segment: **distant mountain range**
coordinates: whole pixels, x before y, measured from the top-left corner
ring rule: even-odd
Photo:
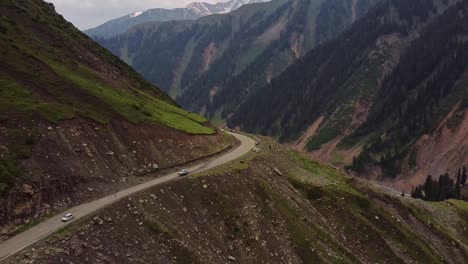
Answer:
[[[447,170],[452,176],[463,165],[468,163],[466,127],[468,127],[467,90],[466,37],[467,33],[465,16],[468,5],[457,1],[421,0],[410,1],[398,0],[381,1],[377,0],[275,0],[268,3],[247,6],[225,15],[211,16],[192,21],[176,21],[141,25],[116,38],[98,41],[104,46],[131,65],[149,81],[159,86],[185,108],[204,115],[214,122],[254,133],[268,135],[289,143],[327,162],[375,177],[406,178],[419,184],[428,174],[439,175]]]
[[[195,2],[188,5],[184,8],[177,8],[169,9],[157,8],[133,13],[107,22],[97,27],[85,31],[86,34],[94,38],[109,38],[123,33],[132,27],[136,25],[148,22],[161,22],[175,20],[194,20],[206,16],[214,14],[224,14],[235,10],[244,5],[272,1],[270,0],[229,0],[231,1],[213,4],[202,2]]]

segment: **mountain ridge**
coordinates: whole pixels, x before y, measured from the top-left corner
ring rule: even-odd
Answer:
[[[445,170],[456,176],[457,170],[468,162],[466,158],[466,143],[461,136],[454,137],[458,143],[456,148],[446,148],[442,151],[426,153],[420,151],[415,142],[425,137],[436,138],[441,131],[452,130],[453,135],[464,132],[466,96],[466,76],[463,62],[464,52],[463,36],[467,33],[461,26],[466,7],[458,1],[446,2],[424,0],[409,4],[399,1],[388,1],[364,19],[358,22],[336,40],[315,49],[281,75],[249,98],[249,102],[241,106],[228,122],[232,126],[239,126],[250,131],[277,136],[283,141],[292,143],[320,119],[318,127],[308,138],[308,151],[319,158],[343,167],[352,168],[373,179],[386,180],[397,177],[401,187],[410,188],[414,182],[423,180],[423,173],[438,175]],[[443,119],[453,111],[459,120],[451,125]],[[451,40],[445,46],[436,44],[441,39]],[[437,160],[439,168],[430,165],[431,161]],[[443,136],[438,142],[447,142]],[[295,87],[285,91],[284,87]],[[405,177],[409,183],[403,184]],[[451,133],[444,132],[445,137]],[[383,12],[380,16],[376,12]]]
[[[280,73],[296,60],[321,43],[335,37],[354,21],[364,15],[379,0],[358,0],[353,5],[347,0],[324,1],[320,0],[300,0],[290,1],[276,0],[271,2],[242,8],[228,14],[207,17],[194,21],[185,21],[147,24],[138,26],[117,38],[97,41],[134,67],[150,81],[160,86],[186,108],[196,112],[206,114],[211,120],[220,115],[220,111],[229,111],[221,105],[216,105],[223,93],[236,93],[235,101],[245,92],[236,92],[236,76],[239,82],[249,79],[253,84],[242,84],[244,90],[254,90]],[[253,81],[246,67],[254,67],[266,70]],[[149,61],[151,59],[166,65],[162,67]],[[156,49],[164,52],[155,53]]]
[[[89,36],[96,39],[103,38],[110,38],[122,34],[130,28],[139,24],[151,22],[162,22],[174,20],[195,20],[202,17],[215,14],[223,14],[228,13],[237,9],[244,5],[250,4],[267,2],[272,0],[231,0],[227,2],[221,2],[213,4],[202,2],[193,2],[182,8],[170,8],[172,9],[158,8],[151,9],[144,11],[140,11],[133,13],[108,21],[101,25],[84,31]]]

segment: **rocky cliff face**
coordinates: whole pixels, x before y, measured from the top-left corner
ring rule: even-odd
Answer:
[[[158,176],[158,172],[220,152],[230,147],[232,139],[221,134],[210,136],[197,136],[175,131],[164,127],[148,125],[138,125],[121,120],[117,120],[108,125],[98,124],[85,119],[74,119],[58,123],[40,122],[36,128],[35,143],[28,158],[21,160],[22,176],[0,199],[0,223],[4,229],[2,234],[15,233],[15,228],[41,217],[102,196]],[[7,155],[8,149],[4,148],[1,155]],[[1,139],[7,138],[4,134]]]

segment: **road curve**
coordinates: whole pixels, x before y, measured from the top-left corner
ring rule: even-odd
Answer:
[[[180,178],[177,172],[174,172],[153,180],[140,184],[88,203],[82,204],[66,211],[74,214],[75,219],[67,223],[61,223],[62,214],[58,214],[31,228],[11,238],[0,244],[0,262],[4,261],[9,257],[34,243],[47,237],[58,230],[78,220],[107,206],[131,195],[160,184]],[[234,160],[242,156],[255,147],[255,141],[247,136],[238,134],[230,133],[241,142],[241,145],[233,150],[223,155],[193,167],[189,168],[190,173],[199,173],[219,166]]]

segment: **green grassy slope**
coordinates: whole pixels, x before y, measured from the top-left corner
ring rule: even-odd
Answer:
[[[54,7],[41,0],[2,0],[0,4],[0,145],[2,145],[0,160],[0,195],[5,193],[14,182],[27,174],[20,166],[19,161],[30,157],[37,137],[37,126],[41,119],[54,122],[77,117],[86,118],[105,125],[115,119],[166,127],[191,134],[208,135],[216,133],[213,129],[204,125],[207,120],[182,109],[169,97],[145,80],[130,67],[106,50],[98,45],[55,12]]]
[[[113,118],[121,118],[137,123],[159,124],[194,134],[213,134],[213,130],[202,125],[206,120],[181,109],[168,97],[155,87],[146,82],[128,66],[96,44],[53,11],[53,7],[40,0],[2,1],[0,8],[0,50],[2,57],[2,64],[0,68],[1,119],[17,118],[26,119],[33,117],[41,117],[56,122],[60,120],[77,116],[83,116],[102,123],[107,123]]]

